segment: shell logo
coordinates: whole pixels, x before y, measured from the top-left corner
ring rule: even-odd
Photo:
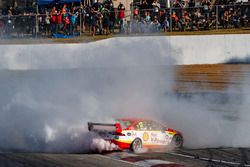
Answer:
[[[148,141],[149,137],[149,134],[146,132],[144,132],[143,135],[143,139],[144,141]]]

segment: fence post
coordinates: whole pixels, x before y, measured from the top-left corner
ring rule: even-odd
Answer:
[[[36,40],[38,37],[38,33],[39,29],[38,24],[38,5],[36,5]]]
[[[216,5],[216,31],[218,28],[218,5]]]
[[[172,7],[170,5],[170,16],[169,14],[170,18],[170,32],[172,32],[172,27],[173,29],[172,24]]]
[[[82,27],[82,13],[83,13],[81,9],[80,16],[80,35],[81,37]]]

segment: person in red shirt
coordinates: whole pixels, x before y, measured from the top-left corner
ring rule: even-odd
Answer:
[[[51,33],[53,36],[53,33],[56,33],[56,23],[57,11],[55,6],[54,6],[51,11],[50,14],[50,16],[51,20],[50,18],[51,28]]]
[[[57,34],[59,30],[60,31],[62,27],[62,15],[60,10],[58,10],[56,17],[56,32]]]
[[[125,30],[125,7],[120,1],[118,8],[118,13],[119,27],[120,33],[123,33]]]

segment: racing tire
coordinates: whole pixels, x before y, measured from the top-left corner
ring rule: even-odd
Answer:
[[[136,153],[139,153],[140,149],[142,149],[142,143],[141,139],[137,138],[132,142],[131,146],[131,150]]]
[[[182,135],[177,134],[175,135],[174,136],[171,143],[172,144],[174,148],[179,148],[183,147],[183,139]]]

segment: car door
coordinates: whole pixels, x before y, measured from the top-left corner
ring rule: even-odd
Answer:
[[[163,145],[167,145],[169,144],[168,139],[169,137],[167,132],[166,131],[166,127],[165,127],[158,123],[154,121],[150,121],[149,123],[148,121],[148,128],[150,132],[151,144],[154,145],[158,146]]]
[[[144,146],[149,145],[151,145],[152,144],[150,138],[151,140],[150,133],[150,132],[147,125],[147,121],[140,121],[136,124],[135,128],[136,128],[137,137],[139,137],[141,139]]]

